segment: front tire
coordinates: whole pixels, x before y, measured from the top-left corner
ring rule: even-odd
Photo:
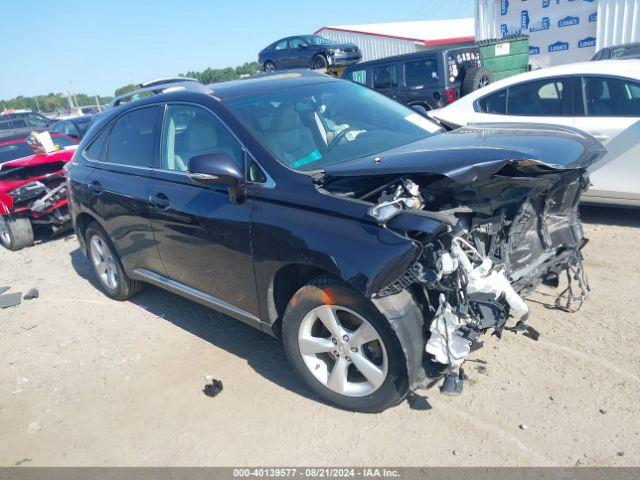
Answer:
[[[300,289],[291,299],[283,318],[283,339],[285,350],[295,373],[306,386],[325,401],[342,409],[371,413],[382,411],[399,403],[408,393],[408,383],[404,355],[398,339],[388,322],[369,300],[341,281],[332,277],[319,277]]]
[[[34,237],[33,228],[30,220],[26,218],[7,218],[1,215],[0,216],[0,243],[6,248],[12,251],[16,251],[28,246],[34,245]]]
[[[131,280],[126,274],[119,258],[114,248],[105,231],[96,223],[92,223],[86,230],[85,236],[87,248],[87,255],[94,274],[100,288],[107,296],[113,299],[122,301],[130,298],[140,292],[144,285],[142,282]]]
[[[327,58],[323,55],[322,54],[318,54],[313,57],[312,62],[312,68],[316,70],[320,70],[327,69],[328,67],[328,62]]]
[[[274,63],[270,61],[266,61],[263,66],[265,73],[271,73],[277,70]]]

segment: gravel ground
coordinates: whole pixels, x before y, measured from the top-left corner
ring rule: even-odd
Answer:
[[[552,297],[545,291],[530,298],[532,323],[541,335],[539,341],[506,332],[501,340],[486,336],[486,347],[474,353],[465,367],[469,377],[462,397],[445,397],[435,388],[425,391],[427,410],[414,409],[406,402],[379,415],[348,413],[323,404],[302,388],[290,370],[279,342],[243,324],[152,286],[131,301],[121,303],[107,299],[93,286],[89,268],[73,236],[44,241],[20,252],[0,251],[0,284],[22,292],[37,286],[41,297],[0,311],[0,465],[65,466],[139,465],[144,466],[255,465],[526,466],[640,466],[640,335],[637,323],[640,277],[640,216],[637,211],[590,208],[584,212],[589,243],[584,250],[592,291],[582,310],[571,315],[543,307]],[[215,399],[202,394],[206,374],[222,380],[225,388]]]

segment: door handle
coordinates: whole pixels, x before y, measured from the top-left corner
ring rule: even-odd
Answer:
[[[95,195],[100,195],[103,191],[104,190],[101,184],[97,181],[94,181],[89,184],[89,190]]]
[[[169,208],[170,204],[169,198],[165,194],[161,193],[157,193],[156,195],[149,198],[149,202],[152,207],[161,210],[166,210]]]

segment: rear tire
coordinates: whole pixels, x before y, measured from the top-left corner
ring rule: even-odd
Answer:
[[[106,233],[97,223],[92,223],[87,227],[85,235],[87,250],[87,255],[94,274],[100,289],[110,298],[121,301],[128,299],[140,292],[143,288],[145,284],[142,282],[130,279],[126,274],[116,251]]]
[[[405,397],[408,391],[408,383],[405,358],[399,341],[387,320],[368,299],[340,280],[327,276],[321,276],[308,283],[294,294],[284,314],[282,335],[285,350],[294,371],[303,383],[326,402],[343,409],[370,413],[379,412],[396,405]]]
[[[32,225],[30,220],[26,218],[7,218],[3,216],[0,216],[0,243],[6,248],[13,251],[19,250],[25,247],[33,245],[34,241],[34,235]]]
[[[485,68],[472,68],[467,70],[462,84],[461,91],[463,96],[488,85],[494,81],[494,77],[491,71]]]

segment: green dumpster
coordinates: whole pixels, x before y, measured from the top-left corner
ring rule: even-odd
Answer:
[[[492,72],[496,81],[528,71],[529,55],[529,40],[527,36],[511,36],[500,39],[494,39],[477,42],[483,59],[484,67]]]

